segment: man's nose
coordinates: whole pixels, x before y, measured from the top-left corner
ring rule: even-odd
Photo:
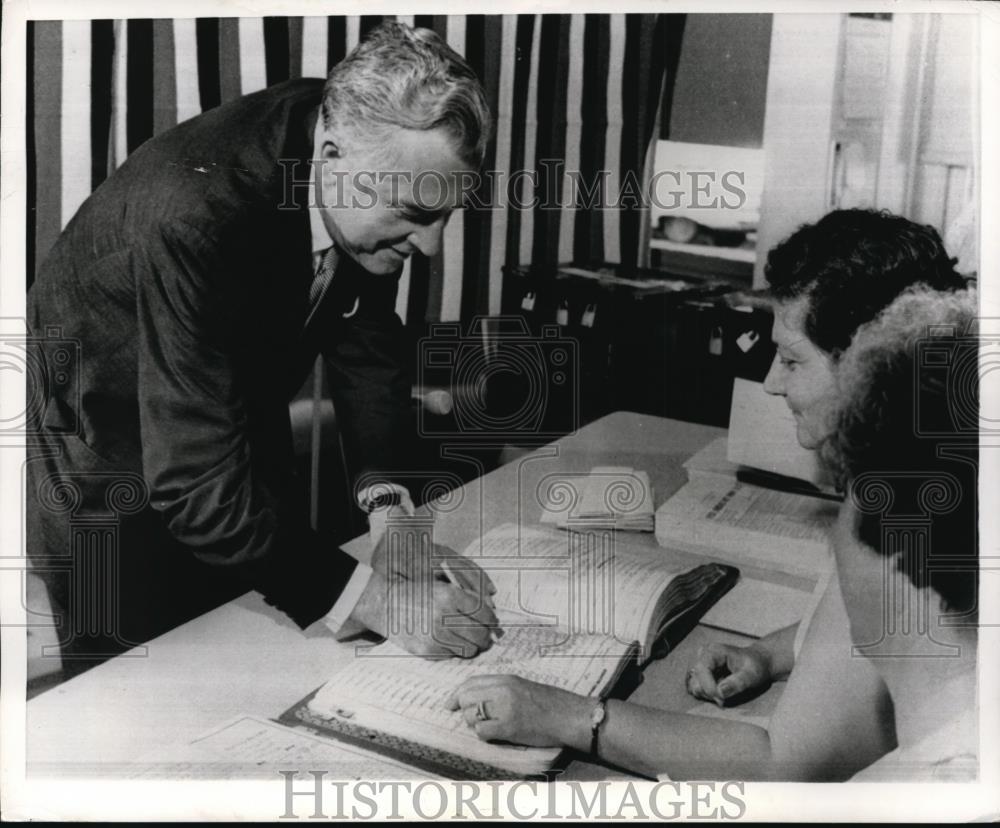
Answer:
[[[415,229],[407,239],[422,253],[429,258],[440,251],[446,219],[442,217],[432,223]]]
[[[785,392],[784,384],[783,371],[779,356],[776,354],[763,384],[764,391],[769,394],[784,396]]]

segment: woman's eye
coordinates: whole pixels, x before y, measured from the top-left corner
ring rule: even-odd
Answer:
[[[795,365],[798,363],[795,360],[783,357],[779,357],[779,360],[782,366],[789,370],[793,370]]]

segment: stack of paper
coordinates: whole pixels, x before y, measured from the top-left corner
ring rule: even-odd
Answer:
[[[728,440],[725,435],[712,441],[682,464],[688,475],[688,480],[707,477],[722,478],[729,480],[735,479],[741,467],[727,458]]]
[[[694,477],[658,509],[655,516],[656,537],[661,546],[680,548],[738,565],[743,564],[805,577],[814,577],[826,571],[832,563],[827,547],[827,533],[836,520],[839,504],[827,499],[766,488],[705,474]]]
[[[627,467],[610,467],[595,467],[586,475],[563,475],[545,482],[543,489],[544,497],[542,523],[554,524],[564,529],[587,528],[653,532],[655,528],[652,487],[647,473]]]

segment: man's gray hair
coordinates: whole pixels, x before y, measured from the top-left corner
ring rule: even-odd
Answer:
[[[331,69],[324,88],[323,115],[326,129],[345,129],[371,143],[399,128],[418,130],[446,129],[453,137],[461,159],[475,168],[482,163],[490,133],[492,119],[481,84],[467,62],[433,31],[421,28],[414,29],[397,22],[384,22],[373,30],[347,57]]]

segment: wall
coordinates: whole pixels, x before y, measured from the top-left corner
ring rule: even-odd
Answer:
[[[686,21],[674,92],[670,139],[676,141],[754,148],[762,147],[772,23],[772,14],[689,14]]]
[[[604,209],[630,175],[640,174],[672,81],[685,15],[551,15],[400,16],[404,22],[433,29],[469,61],[482,80],[498,127],[487,151],[486,168],[508,177],[516,170],[544,173],[543,160],[556,161],[599,181],[599,172],[608,171],[602,202],[592,205],[560,195],[559,208],[469,210],[456,212],[447,228],[442,253],[432,257],[413,256],[401,278],[397,311],[405,321],[456,320],[500,310],[503,265],[603,260],[635,265],[639,255],[643,211],[630,207]],[[174,20],[35,21],[28,28],[28,281],[60,231],[86,197],[137,145],[180,121],[233,98],[291,77],[324,75],[381,16],[350,17],[207,18]],[[520,195],[529,202],[536,193],[526,186]]]
[[[841,16],[836,13],[778,14],[774,19],[764,138],[766,148],[764,183],[754,276],[754,287],[765,287],[764,268],[767,252],[802,224],[817,220],[829,210],[829,174],[830,138],[836,95],[836,84],[840,46]]]

